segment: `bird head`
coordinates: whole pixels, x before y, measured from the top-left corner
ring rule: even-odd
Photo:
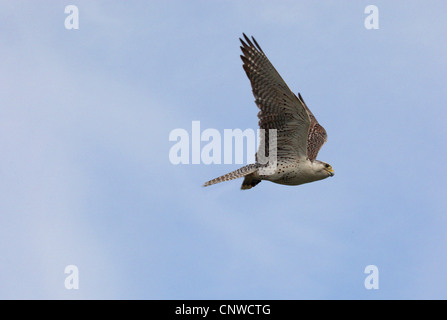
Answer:
[[[335,174],[333,169],[332,166],[327,163],[321,161],[315,160],[314,163],[314,170],[317,175],[322,179],[329,177],[331,177]]]

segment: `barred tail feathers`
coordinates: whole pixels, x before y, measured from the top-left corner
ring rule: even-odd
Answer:
[[[255,164],[249,164],[234,171],[226,174],[214,179],[207,182],[203,185],[204,187],[216,184],[222,182],[228,181],[247,176],[257,171],[259,165]]]

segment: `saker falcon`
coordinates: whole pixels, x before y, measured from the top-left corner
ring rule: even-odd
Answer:
[[[252,41],[243,33],[245,41],[240,38],[241,44],[243,67],[251,83],[252,89],[256,104],[260,110],[258,114],[260,130],[266,134],[261,135],[260,145],[256,154],[256,162],[205,183],[204,186],[208,186],[218,183],[244,177],[241,189],[249,189],[255,186],[263,180],[285,185],[298,185],[324,179],[334,175],[334,170],[329,164],[316,159],[318,152],[327,140],[327,135],[325,130],[318,122],[303,100],[300,94],[296,96],[289,88],[283,79],[270,62],[259,45],[252,36]],[[276,148],[275,162],[268,157],[270,143]],[[259,162],[259,155],[261,151],[270,160],[267,162]],[[275,140],[271,142],[269,129],[274,129]]]

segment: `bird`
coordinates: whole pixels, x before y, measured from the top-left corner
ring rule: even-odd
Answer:
[[[260,110],[258,115],[261,132],[260,143],[255,158],[255,162],[204,183],[204,187],[239,178],[244,178],[240,189],[245,190],[253,188],[263,180],[270,181],[277,184],[294,186],[321,180],[334,176],[334,170],[330,164],[316,159],[320,149],[327,142],[327,132],[319,123],[304,101],[300,93],[296,95],[292,92],[267,57],[253,36],[249,38],[243,33],[243,39],[239,38],[241,44],[243,68],[250,82],[256,105]],[[269,158],[265,161],[266,155],[274,154],[274,159]],[[260,155],[264,156],[260,162]]]

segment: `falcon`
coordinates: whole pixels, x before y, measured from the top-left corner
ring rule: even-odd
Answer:
[[[325,130],[319,123],[306,104],[300,94],[296,95],[292,92],[266,56],[254,37],[250,39],[243,33],[244,40],[240,39],[241,44],[243,67],[250,81],[256,104],[260,110],[258,115],[261,132],[260,144],[256,156],[256,162],[207,182],[203,186],[208,186],[222,182],[244,177],[241,190],[252,189],[264,179],[278,184],[294,186],[312,182],[334,176],[334,171],[330,164],[315,159],[319,151],[328,138]],[[270,156],[268,162],[260,161],[260,155],[270,155],[272,146],[276,152],[273,162]]]

